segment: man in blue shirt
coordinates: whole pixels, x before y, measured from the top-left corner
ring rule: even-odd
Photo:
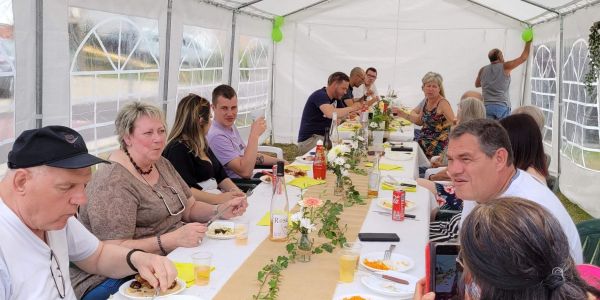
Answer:
[[[349,82],[349,86],[345,94],[341,98],[340,104],[336,107],[341,108],[351,106],[356,102],[367,99],[366,97],[356,98],[353,97],[353,92],[354,88],[357,88],[364,84],[366,75],[364,70],[359,67],[355,67],[350,71]]]
[[[337,108],[332,104],[337,101],[347,92],[350,80],[348,76],[342,72],[335,72],[329,76],[328,85],[312,93],[309,97],[304,108],[301,121],[298,138],[298,145],[300,153],[305,153],[314,147],[319,139],[323,140],[325,135],[328,134],[327,129],[330,126],[333,113],[336,112],[339,119],[350,113],[361,109],[363,103],[357,102],[348,107]]]

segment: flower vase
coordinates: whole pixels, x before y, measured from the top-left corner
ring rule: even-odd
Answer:
[[[343,195],[344,191],[344,185],[343,176],[337,176],[336,178],[336,182],[334,190],[334,194],[335,196],[339,196]]]
[[[298,249],[297,254],[297,260],[301,262],[310,262],[311,260],[313,241],[311,241],[308,235],[308,233],[302,233],[297,245]]]

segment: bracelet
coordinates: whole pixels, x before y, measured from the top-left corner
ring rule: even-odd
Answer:
[[[131,256],[134,252],[138,252],[138,251],[142,252],[146,252],[140,249],[133,249],[129,251],[126,256],[126,262],[131,269],[135,272],[138,272],[138,270],[133,264],[131,261]]]
[[[160,236],[160,234],[157,234],[156,236],[158,245],[160,250],[162,253],[162,254],[166,256],[167,254],[167,252],[163,246],[162,243]]]

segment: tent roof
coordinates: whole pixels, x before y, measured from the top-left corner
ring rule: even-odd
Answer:
[[[556,17],[558,13],[566,14],[587,6],[598,4],[600,0],[505,0],[501,1],[493,0],[464,0],[512,18],[531,24],[541,23]],[[198,0],[205,2],[221,6],[242,12],[267,18],[271,18],[275,16],[285,16],[319,4],[325,2],[334,1],[336,0]]]

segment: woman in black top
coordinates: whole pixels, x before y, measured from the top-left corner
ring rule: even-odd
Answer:
[[[240,196],[245,196],[227,176],[222,166],[208,146],[205,136],[211,124],[211,111],[209,101],[195,94],[189,94],[180,101],[177,108],[175,121],[171,132],[168,138],[168,144],[163,152],[163,156],[168,159],[191,189],[194,197],[198,200],[213,204],[218,204]]]

